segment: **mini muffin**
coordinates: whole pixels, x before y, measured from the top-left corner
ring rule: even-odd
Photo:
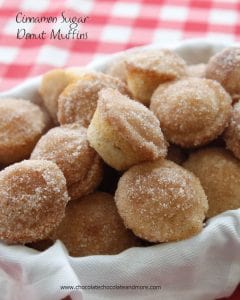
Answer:
[[[91,148],[87,139],[87,130],[79,124],[69,124],[64,126],[58,127],[52,129],[40,139],[31,155],[31,159],[40,159],[54,161],[62,171],[66,179],[67,183],[68,192],[72,200],[77,199],[89,193],[93,192],[100,183],[102,179],[103,171],[103,166],[102,161],[98,154]]]
[[[44,104],[52,118],[55,124],[58,124],[57,118],[58,102],[58,98],[60,94],[65,88],[69,83],[81,78],[85,72],[82,68],[68,68],[66,69],[55,69],[51,70],[43,75],[39,89],[39,92],[42,97]]]
[[[202,63],[201,64],[189,65],[187,68],[187,74],[189,77],[193,77],[204,78],[206,75],[206,64]]]
[[[145,106],[121,94],[116,90],[109,88],[100,91],[97,108],[87,132],[89,143],[99,154],[107,164],[118,170],[124,170],[142,161],[154,160],[166,156],[167,148],[160,126],[159,122],[152,112],[148,110]]]
[[[47,126],[45,114],[43,112],[38,106],[26,100],[9,98],[10,99],[1,99],[0,102],[0,164],[6,165],[12,163],[22,160],[29,157],[34,147],[38,140],[45,130]]]
[[[186,62],[175,53],[171,51],[166,49],[161,50],[149,50],[133,54],[126,58],[127,78],[127,83],[129,90],[132,94],[135,99],[138,100],[145,105],[149,105],[152,94],[159,84],[169,81],[173,80],[178,79],[186,75]]]
[[[151,242],[163,242],[176,241],[188,238],[199,233],[202,229],[205,216],[208,207],[207,198],[201,185],[198,179],[195,175],[172,162],[167,160],[159,160],[157,161],[144,163],[134,166],[124,173],[124,175],[120,178],[115,196],[116,205],[126,227],[132,230],[138,236]]]
[[[26,160],[19,163],[14,164],[6,168],[0,172],[0,239],[8,243],[17,243],[24,244],[47,238],[50,233],[57,227],[64,217],[65,211],[65,207],[69,199],[67,192],[66,181],[63,174],[54,162],[39,160]]]
[[[81,124],[85,127],[88,127],[95,111],[97,106],[98,94],[99,91],[104,88],[109,87],[117,89],[124,94],[128,94],[126,85],[118,79],[108,75],[98,72],[89,74],[89,77],[85,77],[78,81],[67,86],[67,87],[61,94],[58,101],[58,119],[61,125],[71,123],[77,122]]]
[[[138,239],[130,231],[125,228],[121,219],[117,212],[113,197],[110,194],[99,192],[84,197],[76,201],[69,203],[66,209],[66,216],[58,228],[50,235],[53,240],[59,239],[64,243],[71,256],[81,256],[111,254],[116,254],[126,249],[140,244]]]
[[[189,148],[203,145],[217,138],[223,131],[227,125],[230,118],[231,110],[231,98],[217,81],[201,78],[189,78],[181,80],[163,84],[159,86],[152,96],[150,108],[159,119],[161,123],[162,130],[167,140],[172,143],[187,148]]]
[[[220,148],[206,148],[191,154],[188,160],[182,165],[186,168],[194,173],[199,178],[208,198],[209,206],[207,217],[212,217],[227,210],[240,208],[240,162],[230,154],[230,152]]]
[[[240,47],[230,47],[232,48],[227,48],[218,53],[211,57],[208,63],[206,71],[206,77],[212,79],[217,80],[234,99],[239,99],[240,95],[240,87],[239,83],[240,79]]]
[[[126,56],[127,55],[124,55],[119,58],[115,59],[107,68],[105,71],[105,73],[113,77],[115,77],[119,79],[124,82],[127,82],[127,71],[125,62]]]
[[[228,149],[232,151],[235,156],[239,159],[240,159],[240,101],[234,105],[229,125],[225,132],[224,137],[226,144]]]

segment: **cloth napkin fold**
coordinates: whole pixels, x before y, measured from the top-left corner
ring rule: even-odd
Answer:
[[[70,294],[73,300],[134,299],[134,298],[151,300],[155,299],[202,300],[215,299],[228,296],[232,293],[240,281],[240,209],[226,212],[209,220],[201,233],[194,237],[180,242],[162,244],[141,248],[131,248],[117,255],[103,256],[94,256],[74,258],[69,256],[63,244],[59,240],[47,250],[41,253],[32,249],[22,246],[8,246],[2,243],[0,245],[0,287],[2,300],[58,300]],[[133,286],[159,286],[162,288],[144,290]],[[107,288],[80,289],[80,286],[87,287],[96,285]],[[119,288],[120,285],[129,287],[127,289]]]

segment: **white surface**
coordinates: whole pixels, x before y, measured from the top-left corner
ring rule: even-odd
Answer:
[[[75,258],[69,257],[62,243],[58,242],[46,251],[41,253],[22,246],[7,246],[0,243],[0,282],[1,300],[49,300],[57,300],[71,293],[73,300],[78,299],[96,300],[101,299],[132,299],[136,297],[140,299],[189,300],[209,300],[228,296],[233,292],[240,280],[240,209],[233,211],[229,211],[210,220],[200,234],[190,239],[175,243],[163,244],[145,248],[133,248],[125,251],[118,255],[108,256],[94,256]],[[195,40],[164,46],[175,50],[190,63],[206,62],[211,55],[227,45],[226,44],[200,40]],[[60,286],[92,285],[160,285],[162,288],[156,292],[139,290],[77,290],[73,292],[69,290],[61,290]],[[8,92],[0,94],[1,98],[12,96],[37,101],[37,88],[40,77],[31,80]],[[93,62],[89,67],[102,71],[112,60],[117,55],[113,55],[106,59]],[[160,44],[147,47],[160,48]]]

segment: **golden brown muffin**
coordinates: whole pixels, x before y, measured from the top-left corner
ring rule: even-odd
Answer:
[[[231,112],[231,98],[217,81],[201,78],[188,78],[181,80],[163,84],[159,86],[152,96],[150,108],[158,118],[160,121],[162,130],[167,140],[170,142],[186,148],[189,148],[203,145],[217,138],[223,131],[228,124]]]
[[[202,63],[201,64],[189,65],[187,68],[187,74],[189,77],[193,77],[204,78],[206,75],[206,64]]]
[[[69,203],[66,209],[66,216],[56,231],[51,234],[53,240],[60,239],[65,245],[71,256],[82,256],[108,254],[116,254],[126,249],[140,244],[137,238],[130,231],[125,228],[121,219],[117,212],[113,197],[109,194],[100,192],[97,192],[84,197],[76,201]]]
[[[167,160],[160,160],[153,162],[143,163],[132,167],[120,178],[115,196],[116,205],[126,227],[132,230],[138,236],[152,242],[161,242],[176,241],[188,238],[200,232],[203,226],[203,222],[205,218],[205,214],[208,208],[207,198],[199,181],[195,175],[176,164]]]
[[[235,156],[239,159],[240,159],[240,101],[234,105],[229,125],[225,132],[224,137],[224,139],[226,143],[228,149],[232,151]]]
[[[220,148],[206,148],[191,154],[188,160],[182,165],[186,168],[194,173],[199,178],[208,198],[209,206],[207,217],[212,217],[227,210],[240,208],[240,162],[231,155],[230,152]]]
[[[234,99],[239,99],[240,95],[240,87],[239,83],[240,79],[240,47],[231,47],[225,49],[211,57],[207,65],[206,72],[206,77],[212,79],[217,80]]]
[[[58,106],[58,98],[62,91],[66,88],[68,84],[77,80],[83,77],[86,72],[82,68],[78,68],[72,67],[73,68],[61,69],[54,69],[50,71],[43,75],[39,89],[39,92],[42,97],[44,104],[52,118],[55,124],[58,124],[57,116]]]
[[[121,93],[126,94],[128,93],[126,85],[118,79],[100,72],[90,73],[89,77],[85,77],[78,81],[67,86],[60,96],[58,102],[58,119],[61,124],[65,124],[77,122],[81,124],[85,127],[88,127],[95,111],[97,106],[98,96],[98,92],[102,89],[106,87],[110,87],[116,89],[118,89]]]
[[[163,83],[167,81],[178,79],[186,75],[186,66],[185,61],[181,58],[175,53],[170,50],[166,49],[162,49],[160,50],[147,50],[133,54],[129,55],[126,59],[127,77],[127,83],[129,90],[132,94],[135,99],[139,101],[145,105],[149,105],[152,94],[159,84]]]
[[[49,233],[57,227],[64,217],[65,211],[65,207],[69,199],[67,192],[66,181],[61,171],[54,162],[39,160],[26,160],[19,163],[14,164],[6,168],[0,172],[0,239],[8,243],[28,243],[43,239],[48,237]]]
[[[97,108],[87,133],[90,144],[99,154],[107,164],[118,170],[124,170],[142,161],[154,160],[166,156],[167,150],[167,146],[160,128],[159,120],[143,105],[121,94],[117,90],[109,89],[104,89],[99,92],[99,98]]]
[[[9,98],[10,99],[1,99],[0,102],[0,164],[6,165],[12,163],[22,160],[29,157],[34,147],[38,140],[45,130],[47,125],[45,115],[39,107],[31,102],[26,100]]]
[[[89,193],[93,192],[100,183],[103,175],[103,164],[101,159],[94,149],[91,148],[87,139],[87,130],[79,124],[70,124],[59,127],[56,127],[47,132],[39,141],[32,153],[31,159],[40,159],[54,161],[62,171],[66,179],[67,183],[68,192],[72,200],[77,199]]]

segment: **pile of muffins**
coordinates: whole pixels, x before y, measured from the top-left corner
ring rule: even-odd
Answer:
[[[43,75],[39,90],[44,107],[37,106],[26,99],[0,99],[0,239],[7,244],[25,244],[38,249],[44,249],[58,239],[63,242],[71,255],[80,256],[99,254],[115,254],[134,246],[182,240],[198,234],[202,230],[205,220],[227,210],[240,209],[240,49],[232,46],[212,56],[207,64],[189,65],[173,51],[167,49],[138,51],[118,58],[107,67],[104,73],[78,68],[56,69]]]

